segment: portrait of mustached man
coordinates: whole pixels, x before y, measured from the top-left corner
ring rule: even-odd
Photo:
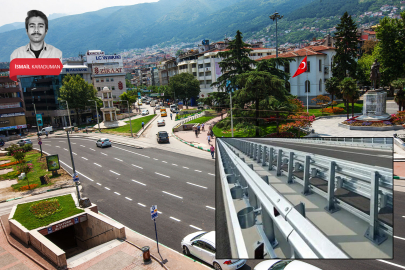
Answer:
[[[26,32],[30,41],[28,44],[17,49],[12,53],[10,57],[10,61],[16,58],[59,58],[62,62],[62,52],[58,49],[44,41],[45,37],[48,32],[48,19],[44,13],[40,11],[36,10],[28,11],[25,21]]]

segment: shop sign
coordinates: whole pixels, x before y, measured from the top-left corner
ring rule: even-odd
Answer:
[[[0,109],[15,108],[16,108],[20,107],[20,103],[7,103],[5,104],[0,104]]]
[[[117,62],[121,64],[122,66],[122,59],[121,55],[88,55],[87,58],[87,63],[106,63]]]
[[[17,125],[17,129],[20,129],[27,128],[27,127],[26,123],[25,125]]]
[[[123,73],[123,68],[115,68],[99,67],[94,67],[93,70],[93,74],[97,75],[102,74],[110,74],[119,73]]]
[[[25,113],[23,112],[19,112],[21,113],[16,113],[4,114],[0,114],[0,117],[8,117],[21,116],[25,116]]]
[[[2,120],[4,121],[0,121],[0,124],[9,124],[9,120]]]
[[[67,73],[82,72],[86,72],[86,73],[88,72],[88,68],[65,68],[65,72]]]
[[[77,217],[72,218],[59,223],[48,227],[38,231],[40,233],[43,235],[46,235],[60,230],[78,223],[83,222],[87,220],[87,214],[84,214]]]
[[[91,55],[103,55],[106,53],[102,51],[87,51],[86,55],[88,56]]]
[[[7,127],[0,127],[0,131],[6,130],[10,130],[17,129],[17,126],[9,126]]]

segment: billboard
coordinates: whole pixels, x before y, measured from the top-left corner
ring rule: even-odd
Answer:
[[[123,63],[121,55],[87,55],[87,62],[88,64],[99,63],[116,63],[118,62],[122,67]]]
[[[93,69],[93,73],[94,75],[109,74],[114,74],[125,73],[124,68],[114,65],[112,66],[94,66]]]
[[[51,156],[46,156],[46,160],[48,169],[48,171],[52,171],[60,169],[60,165],[58,155],[49,155]]]

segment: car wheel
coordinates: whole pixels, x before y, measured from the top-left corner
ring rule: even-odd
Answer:
[[[190,254],[189,249],[185,246],[183,246],[183,254],[189,256]]]
[[[215,261],[213,265],[214,267],[214,269],[218,270],[222,270],[221,266],[217,263]]]

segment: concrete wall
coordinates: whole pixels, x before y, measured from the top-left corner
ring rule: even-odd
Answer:
[[[67,265],[66,255],[65,252],[37,231],[33,230],[31,231],[30,232],[30,243],[38,250],[48,258],[59,267],[65,268]]]
[[[9,220],[10,232],[18,238],[27,245],[29,244],[29,231],[17,221],[15,220]]]
[[[89,249],[114,239],[120,238],[122,239],[126,237],[125,232],[125,227],[118,223],[104,217],[88,209],[85,209],[87,216],[88,220],[84,222],[74,225],[75,229],[75,233],[79,240],[77,240],[78,246],[83,247],[81,248]]]

